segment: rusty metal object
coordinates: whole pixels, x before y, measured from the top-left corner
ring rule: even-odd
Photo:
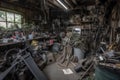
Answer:
[[[48,53],[47,56],[47,65],[49,65],[55,62],[56,61],[53,53]]]
[[[81,77],[80,80],[84,80],[83,79],[90,69],[93,67],[94,63],[95,62],[93,62],[84,73]]]
[[[120,69],[120,64],[116,64],[106,63],[99,63],[99,65],[109,67],[115,69]]]
[[[62,57],[61,55],[59,59],[58,60],[58,64],[62,66],[63,66],[64,62],[65,63],[64,67],[68,67],[69,64],[72,60],[73,56],[72,51],[72,47],[68,44],[65,46],[64,47]]]

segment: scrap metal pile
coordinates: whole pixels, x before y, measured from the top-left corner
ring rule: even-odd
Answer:
[[[45,45],[44,47],[42,46],[46,43],[41,43],[37,41],[32,41],[32,44],[30,45],[29,46],[26,42],[24,48],[22,49],[18,48],[14,48],[7,51],[3,58],[3,60],[1,60],[0,67],[0,80],[28,80],[26,79],[33,80],[33,79],[40,80],[38,79],[44,80],[48,80],[42,71],[42,69],[46,66],[47,62],[47,58],[48,59],[46,55],[47,54],[47,50],[45,50]]]
[[[120,24],[119,26],[120,18],[120,4],[119,0],[105,0],[107,1],[101,0],[96,0],[96,5],[88,11],[93,15],[96,15],[91,17],[94,19],[87,19],[88,21],[83,21],[87,18],[84,17],[87,15],[80,15],[82,19],[80,19],[80,24],[83,24],[83,22],[89,24],[90,24],[91,28],[90,27],[90,32],[86,32],[87,35],[85,37],[81,34],[71,33],[73,32],[68,31],[66,35],[63,39],[63,42],[56,47],[55,45],[55,48],[59,48],[55,51],[57,52],[54,56],[59,55],[59,57],[57,57],[57,65],[65,68],[70,66],[71,64],[74,65],[74,69],[77,73],[81,73],[79,80],[97,80],[96,77],[95,70],[97,66],[113,71],[118,74],[120,74],[120,30]],[[34,77],[37,80],[47,80],[43,73],[38,67],[39,66],[42,70],[45,64],[46,65],[47,58],[45,57],[49,54],[46,54],[46,50],[45,48],[46,44],[41,44],[38,42],[33,42],[32,47],[25,46],[25,49],[14,49],[8,50],[4,57],[3,61],[1,61],[0,66],[0,80],[33,80]],[[89,23],[89,20],[93,20],[90,23]],[[40,64],[35,64],[39,62],[40,60]],[[83,12],[85,11],[80,11]]]

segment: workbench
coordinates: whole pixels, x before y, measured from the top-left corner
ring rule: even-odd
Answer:
[[[52,39],[55,39],[57,37],[53,36],[51,37],[36,37],[36,38],[24,41],[14,42],[4,43],[0,44],[0,54],[3,53],[3,54],[8,50],[14,48],[18,48],[22,49],[25,45],[25,43],[31,43],[32,40],[45,41]]]

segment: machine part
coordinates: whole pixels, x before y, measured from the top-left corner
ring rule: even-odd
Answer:
[[[72,60],[72,56],[73,56],[72,52],[72,48],[69,44],[67,47],[67,54],[68,54],[66,58],[67,60],[66,66],[70,65],[69,64]]]
[[[109,58],[112,58],[114,55],[114,50],[111,50],[107,52],[106,53],[105,55]]]
[[[38,46],[38,49],[33,49],[35,48],[29,47],[27,50],[27,52],[31,54],[32,57],[36,63],[40,62],[41,63],[37,65],[42,69],[46,66],[47,62],[47,55],[48,51],[45,51],[41,49],[42,48]]]
[[[0,80],[3,80],[9,73],[9,72],[19,64],[22,62],[24,62],[29,69],[36,79],[37,80],[47,80],[47,79],[40,69],[38,67],[31,56],[29,52],[26,51],[29,47],[26,48],[22,50],[19,50],[19,53],[15,53],[17,54],[16,58],[13,59],[15,60],[10,63],[11,65],[11,67],[10,67],[2,73],[0,75]]]
[[[72,50],[72,46],[68,44],[65,46],[64,47],[62,56],[60,56],[60,58],[58,60],[58,65],[64,67],[68,67],[69,63],[71,63],[73,57]],[[65,62],[65,66],[64,64]]]
[[[55,58],[53,53],[48,53],[47,56],[47,63],[48,65],[54,62],[55,62]]]
[[[65,60],[66,53],[65,55],[66,51],[66,47],[64,45],[64,48],[62,52],[63,53],[62,56],[61,56],[56,60],[59,61],[61,62],[59,63],[63,63]]]
[[[87,60],[88,59],[82,59],[84,60],[80,60],[78,65],[74,67],[76,68],[73,69],[77,72],[80,72],[82,70],[87,70],[85,69],[83,63],[84,65]]]
[[[16,57],[17,59],[17,54],[19,51],[19,49],[15,48],[13,49],[11,49],[6,52],[4,59],[8,64],[12,63],[15,59]]]
[[[3,80],[8,74],[18,63],[17,61],[16,63],[15,63],[10,67],[2,73],[0,75],[0,80]]]
[[[23,72],[20,72],[18,76],[19,76],[19,80],[25,80],[24,72],[26,71],[21,71]]]
[[[99,63],[100,66],[109,67],[115,69],[119,69],[120,71],[120,64],[116,64],[104,63]]]
[[[32,73],[36,79],[37,80],[48,80],[43,73],[38,67],[31,56],[29,55],[27,55],[22,58],[25,63]]]
[[[93,67],[94,63],[95,62],[93,62],[84,73],[81,77],[80,80],[84,80],[83,79],[89,70]]]
[[[81,71],[82,70],[83,70],[81,65],[79,65],[74,68],[74,69],[77,73]]]
[[[39,66],[41,70],[45,68],[44,67],[47,65],[48,59],[48,58],[46,54],[42,54],[37,58],[41,57],[42,58],[38,61],[42,60],[42,62],[39,62],[41,63],[37,65]]]

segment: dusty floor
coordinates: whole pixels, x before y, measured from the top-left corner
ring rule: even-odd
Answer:
[[[53,63],[53,64],[47,66],[44,70],[45,73],[49,79],[50,80],[79,80],[80,76],[79,74],[74,71],[74,66],[72,66],[72,65],[66,68],[64,67],[59,66],[57,63]],[[69,69],[74,73],[69,74],[65,74],[63,71],[63,69],[67,70],[65,69]]]

